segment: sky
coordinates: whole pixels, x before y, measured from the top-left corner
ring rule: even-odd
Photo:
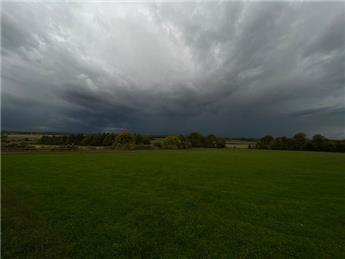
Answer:
[[[72,132],[111,132],[125,129],[146,134],[185,134],[193,131],[230,137],[259,137],[269,134],[275,136],[285,135],[290,136],[297,132],[305,132],[309,136],[319,133],[332,138],[345,138],[345,4],[341,2],[334,3],[286,2],[221,2],[209,2],[77,3],[17,3],[3,2],[1,12],[1,56],[2,60],[1,81],[1,130]]]

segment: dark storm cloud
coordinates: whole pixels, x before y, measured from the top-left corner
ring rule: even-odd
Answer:
[[[345,107],[321,107],[323,108],[310,109],[299,111],[300,112],[291,113],[290,116],[297,116],[295,117],[304,116],[311,116],[315,114],[322,114],[331,115],[336,115],[343,116],[345,112]]]
[[[2,3],[2,128],[10,130],[91,131],[107,131],[125,128],[146,133],[186,133],[194,130],[231,136],[250,136],[291,134],[299,130],[311,134],[320,132],[330,137],[344,137],[344,104],[345,34],[344,30],[345,14],[343,3],[287,3],[219,2],[190,2],[186,3],[72,3]]]

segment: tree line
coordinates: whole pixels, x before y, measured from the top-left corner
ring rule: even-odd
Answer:
[[[311,139],[308,139],[304,133],[297,133],[291,138],[284,136],[275,138],[269,135],[262,138],[256,143],[255,148],[260,149],[285,150],[323,151],[330,152],[345,152],[345,140],[332,140],[328,139],[322,135],[318,134],[314,135]]]
[[[147,136],[136,133],[126,132],[116,133],[81,134],[57,135],[46,135],[42,136],[39,142],[40,144],[49,145],[65,145],[88,146],[100,146],[111,147],[117,149],[149,149],[153,148],[174,149],[184,149],[196,147],[219,148],[224,148],[226,143],[224,138],[219,137],[212,135],[205,136],[200,133],[196,132],[186,135],[167,136],[158,138],[153,136]]]

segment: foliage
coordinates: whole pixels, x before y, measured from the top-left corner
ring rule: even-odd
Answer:
[[[188,137],[188,138],[192,145],[192,147],[204,147],[206,142],[205,139],[205,138],[202,134],[197,132],[195,132],[191,133]]]
[[[261,139],[256,145],[256,149],[264,149],[285,150],[293,150],[316,151],[339,152],[345,152],[345,140],[330,140],[319,134],[314,135],[312,139],[308,139],[304,133],[296,133],[292,138],[288,138],[285,136],[274,138],[271,136],[266,136]]]
[[[109,133],[87,134],[54,135],[43,135],[38,143],[48,145],[60,145],[65,146],[65,145],[88,146],[111,146],[116,149],[128,150],[145,149],[151,149],[151,147],[169,149],[186,149],[194,147],[221,148],[225,148],[225,139],[214,135],[210,135],[205,137],[200,133],[194,132],[187,136],[183,135],[159,137],[160,140],[151,140],[150,137],[135,133],[131,133],[126,131],[118,134]]]
[[[116,136],[115,134],[109,134],[108,132],[104,138],[102,144],[102,146],[110,146],[114,143]]]
[[[135,143],[135,139],[133,135],[129,132],[122,132],[116,136],[114,144],[133,144]]]
[[[182,143],[179,137],[175,136],[168,136],[163,139],[163,147],[166,149],[177,149],[182,148]]]
[[[122,132],[117,135],[113,144],[113,148],[121,150],[146,150],[151,149],[150,141],[147,137],[140,134],[133,134],[129,132]]]
[[[136,133],[134,134],[135,144],[139,145],[143,144],[146,145],[150,145],[150,141],[149,137],[141,135],[141,134]]]
[[[193,148],[194,147],[198,147],[217,148],[224,148],[226,143],[224,138],[218,137],[212,134],[205,137],[200,133],[196,132],[192,132],[188,137],[189,140]]]
[[[192,144],[188,138],[189,137],[187,137],[183,135],[179,135],[178,138],[179,138],[181,143],[180,144],[179,148],[182,149],[187,149],[192,148]]]

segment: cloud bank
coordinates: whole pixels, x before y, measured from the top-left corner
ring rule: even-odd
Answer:
[[[143,133],[186,133],[194,130],[228,136],[290,135],[299,130],[309,134],[322,133],[329,137],[344,138],[345,34],[345,11],[343,3],[317,3],[193,2],[180,3],[3,3],[1,27],[2,59],[2,130],[17,130],[79,132],[111,131],[124,128]]]

